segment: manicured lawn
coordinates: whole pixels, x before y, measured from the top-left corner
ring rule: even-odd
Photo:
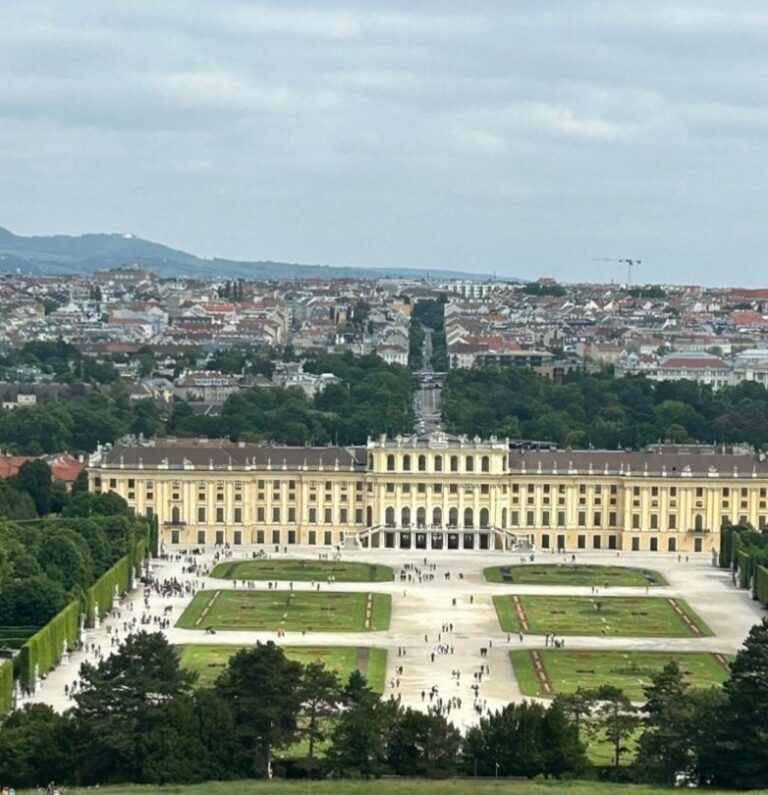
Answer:
[[[657,795],[674,791],[667,787],[617,784],[609,782],[557,780],[545,781],[502,781],[465,779],[461,780],[354,780],[316,781],[296,780],[290,781],[276,779],[227,782],[211,782],[194,785],[130,786],[101,787],[98,791],[104,795],[308,795],[415,795],[474,795],[478,793],[494,795],[546,795],[555,791],[576,795],[614,795],[619,792],[628,795]],[[66,788],[67,795],[85,795],[94,791],[90,788]],[[734,791],[717,790],[718,795],[724,795]],[[753,795],[766,791],[752,790]]]
[[[378,582],[394,580],[393,568],[376,564],[312,560],[247,560],[222,562],[214,568],[211,576],[220,578],[250,580],[302,581],[327,582],[331,576],[338,582]]]
[[[489,582],[531,585],[596,586],[600,587],[625,586],[667,585],[665,578],[657,571],[617,566],[584,565],[580,564],[527,564],[525,565],[499,566],[489,567],[484,570],[485,579]]]
[[[681,612],[692,624],[686,624],[686,619],[675,611],[673,604],[664,597],[583,597],[561,596],[500,595],[492,597],[502,630],[508,632],[522,631],[526,634],[587,635],[655,637],[700,637],[712,635],[711,631],[687,603],[680,599],[673,600]],[[515,609],[517,600],[521,610]]]
[[[269,591],[224,590],[220,591],[202,591],[197,594],[179,619],[177,626],[186,629],[257,630],[316,631],[349,631],[382,630],[389,628],[391,612],[391,597],[387,594],[347,593],[327,593],[308,591]],[[368,621],[366,607],[370,602],[372,609]]]
[[[380,694],[383,690],[387,655],[386,650],[380,648],[344,646],[284,646],[283,649],[287,657],[305,664],[317,661],[322,662],[328,669],[336,672],[342,682],[346,682],[353,670],[358,669],[368,680],[370,687]],[[230,657],[243,647],[233,645],[189,644],[181,648],[181,665],[196,672],[198,676],[198,686],[209,686],[214,682],[226,665]]]
[[[609,684],[621,688],[632,700],[644,700],[643,687],[650,684],[650,675],[659,671],[669,662],[676,661],[689,684],[697,686],[709,686],[723,683],[728,676],[728,672],[713,654],[705,652],[678,653],[631,651],[570,651],[566,649],[541,649],[533,653],[528,650],[515,650],[510,653],[516,677],[522,693],[528,696],[544,696],[573,692],[579,687],[594,688],[604,684]],[[538,655],[543,667],[543,676],[537,676],[533,657],[534,653]],[[547,689],[543,682],[548,683],[551,689]]]

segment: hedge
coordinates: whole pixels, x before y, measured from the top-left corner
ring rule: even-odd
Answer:
[[[752,557],[747,550],[739,549],[736,554],[736,561],[739,574],[739,586],[742,588],[749,588],[751,585],[752,575],[754,566]]]
[[[0,715],[10,711],[12,704],[13,689],[14,685],[13,666],[12,660],[8,660],[0,663]]]
[[[756,566],[755,587],[755,596],[764,605],[768,604],[768,568],[761,565]]]
[[[65,642],[68,649],[73,648],[77,641],[81,606],[79,601],[74,601],[69,604],[43,627],[28,639],[21,649],[20,654],[20,677],[23,683],[29,686],[34,684],[36,664],[40,676],[52,669],[58,662],[62,655],[63,647]]]
[[[132,552],[119,560],[98,579],[86,592],[86,618],[88,626],[93,626],[95,618],[95,607],[98,606],[99,616],[104,616],[112,607],[116,586],[118,594],[122,594],[129,590],[132,574],[139,568],[144,557],[147,545],[146,539],[142,538],[135,543]]]
[[[112,607],[116,586],[119,595],[128,590],[130,582],[131,568],[129,557],[125,556],[119,560],[98,579],[86,592],[86,619],[88,626],[93,626],[95,619],[95,609],[98,605],[99,615],[103,617]]]

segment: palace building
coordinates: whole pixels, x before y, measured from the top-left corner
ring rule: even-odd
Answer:
[[[643,450],[512,450],[507,440],[457,437],[438,432],[425,436],[383,437],[355,447],[289,447],[218,440],[164,439],[100,449],[91,458],[88,471],[91,491],[118,493],[140,514],[156,518],[164,546],[241,545],[337,545],[425,550],[613,550],[675,552],[709,552],[719,547],[719,528],[725,523],[749,522],[757,528],[768,525],[768,463],[749,450],[702,446],[652,446]]]

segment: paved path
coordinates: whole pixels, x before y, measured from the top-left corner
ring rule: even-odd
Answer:
[[[507,651],[518,648],[544,648],[544,636],[526,635],[521,643],[517,635],[508,636],[500,630],[492,603],[493,594],[534,594],[591,595],[590,587],[514,585],[485,583],[481,572],[485,566],[520,562],[518,557],[489,552],[428,553],[428,564],[437,566],[433,582],[347,583],[323,584],[321,590],[383,592],[392,594],[392,622],[389,630],[381,632],[303,633],[287,632],[279,641],[275,632],[218,631],[214,637],[201,631],[170,627],[164,632],[172,644],[210,643],[244,645],[271,639],[285,645],[342,645],[383,647],[389,651],[384,695],[399,694],[404,704],[421,708],[429,707],[428,693],[434,686],[440,696],[461,698],[461,708],[452,707],[451,718],[463,728],[478,720],[472,688],[481,665],[489,669],[479,684],[479,703],[492,710],[521,697]],[[676,554],[658,554],[598,552],[577,555],[577,562],[646,567],[661,571],[670,585],[652,589],[651,594],[685,598],[709,625],[716,637],[698,638],[610,638],[567,636],[567,649],[580,649],[736,652],[750,628],[765,612],[746,592],[733,588],[728,573],[711,566],[709,554],[691,555],[689,562],[678,562]],[[112,651],[110,628],[124,638],[123,623],[147,615],[152,623],[139,628],[156,629],[158,619],[169,618],[173,626],[192,595],[167,598],[152,594],[146,611],[143,592],[138,590],[125,599],[120,618],[109,618],[100,628],[88,631],[87,644],[95,644],[105,656]],[[83,659],[96,660],[95,652],[72,653],[68,663],[51,672],[31,700],[46,702],[62,711],[72,704],[63,691],[72,682]],[[343,553],[343,559],[387,563],[398,573],[406,563],[424,569],[424,556],[414,552],[386,550],[361,550]],[[159,580],[174,577],[199,589],[234,589],[232,581],[183,575],[181,562],[154,561],[153,572]],[[298,549],[274,558],[317,558],[316,550]],[[608,595],[645,595],[645,588],[612,588],[607,589]],[[535,562],[563,562],[565,557],[539,554]],[[309,590],[312,584],[295,582],[294,591]],[[255,590],[269,590],[266,582],[255,582]],[[453,623],[453,631],[442,632],[442,625]],[[250,557],[251,550],[243,549],[239,556]],[[211,563],[210,550],[201,560]],[[441,643],[448,645],[448,653],[441,653]],[[487,657],[480,657],[482,647],[488,648]],[[396,667],[403,666],[403,675],[397,676]],[[280,583],[279,588],[288,590],[288,583]],[[452,672],[461,671],[459,679]]]

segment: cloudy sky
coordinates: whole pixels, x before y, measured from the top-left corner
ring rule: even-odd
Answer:
[[[751,285],[766,282],[768,163],[768,4],[763,0],[506,0],[310,3],[213,0],[2,0],[0,7],[0,225],[22,234],[124,231],[208,256],[347,265],[445,267],[526,277],[550,275],[567,280],[624,278],[624,268],[595,258],[641,257],[637,280]]]

